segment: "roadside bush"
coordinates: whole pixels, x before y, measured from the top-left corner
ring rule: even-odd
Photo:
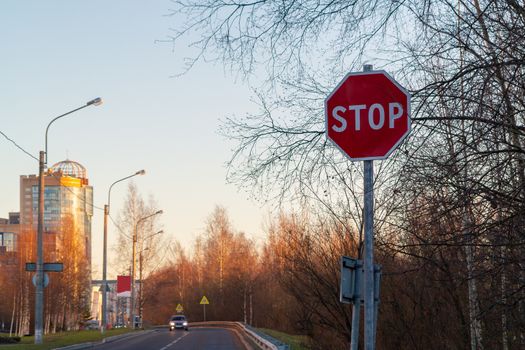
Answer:
[[[0,344],[10,344],[19,343],[21,339],[19,336],[10,337],[0,336]]]

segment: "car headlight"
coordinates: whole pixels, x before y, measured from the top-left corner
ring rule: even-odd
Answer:
[[[183,324],[183,326],[187,326],[188,325],[187,321],[184,321]]]
[[[176,324],[173,322],[168,323],[171,325],[169,326],[173,326]]]

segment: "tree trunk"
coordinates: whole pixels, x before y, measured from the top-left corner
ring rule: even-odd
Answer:
[[[481,324],[479,303],[476,280],[474,276],[473,261],[473,254],[472,241],[470,238],[465,247],[465,251],[467,263],[468,283],[468,300],[469,310],[470,328],[471,350],[483,350],[482,339],[482,328]],[[469,232],[465,233],[470,236]]]
[[[12,315],[10,325],[10,330],[9,334],[10,338],[12,336],[13,326],[15,316],[16,304],[16,291],[13,295],[13,300]]]
[[[507,295],[506,297],[507,289],[507,279],[506,268],[504,267],[501,272],[501,302],[503,306],[503,310],[501,314],[502,339],[502,350],[509,350],[508,337],[508,331],[507,308]],[[502,246],[500,249],[500,254],[501,262],[505,267],[506,259],[506,247]]]
[[[250,300],[250,311],[249,324],[252,325],[253,325],[253,301],[252,297],[253,295],[251,287],[250,288],[249,298]]]
[[[247,309],[246,311],[247,303],[247,295],[246,285],[244,286],[243,295],[243,318],[245,325],[247,322]]]

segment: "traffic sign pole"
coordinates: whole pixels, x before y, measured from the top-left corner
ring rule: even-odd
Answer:
[[[365,350],[373,350],[375,347],[375,323],[376,319],[375,315],[374,288],[374,275],[373,252],[374,235],[373,228],[374,214],[373,167],[373,160],[365,160],[364,163],[364,248],[364,302],[365,300],[364,311],[365,315],[364,319],[365,325],[364,330]],[[372,71],[373,65],[364,65],[363,72]]]
[[[205,310],[206,304],[209,304],[209,300],[205,297],[207,296],[203,296],[200,302],[201,305],[203,305],[203,313],[204,323],[206,320],[206,312]]]
[[[374,350],[375,323],[374,280],[373,249],[373,218],[374,214],[373,207],[373,160],[364,160],[364,226],[365,230],[364,237],[364,287],[365,315],[364,319],[365,323],[365,350]]]
[[[351,342],[350,349],[353,350],[358,350],[359,335],[360,311],[360,300],[358,300],[353,304],[352,311],[352,319],[351,338]]]
[[[109,205],[104,205],[104,218],[103,222],[104,226],[103,231],[103,274],[102,281],[103,279],[102,286],[103,290],[102,295],[102,310],[101,329],[100,327],[101,335],[105,333],[107,326],[107,265],[107,233],[108,233],[107,229],[109,210]]]
[[[34,344],[43,344],[43,320],[44,298],[44,292],[43,249],[44,210],[44,190],[45,186],[44,177],[44,171],[45,163],[44,158],[45,152],[40,150],[39,159],[39,182],[38,189],[39,193],[38,202],[37,241],[36,280],[35,305],[35,329]]]
[[[402,87],[385,71],[373,71],[372,65],[364,65],[363,72],[351,72],[347,74],[325,100],[326,134],[328,139],[332,142],[352,161],[364,161],[363,179],[364,183],[364,255],[363,259],[364,281],[363,291],[364,307],[364,344],[366,350],[373,350],[375,346],[376,321],[379,296],[374,294],[375,284],[379,293],[380,268],[375,278],[373,256],[374,232],[373,224],[374,218],[373,160],[386,159],[410,133],[410,94]],[[354,302],[352,321],[351,350],[357,349],[359,326],[359,301]]]

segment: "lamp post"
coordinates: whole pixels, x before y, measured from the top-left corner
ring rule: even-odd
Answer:
[[[143,280],[142,276],[143,268],[143,252],[150,249],[148,248],[150,247],[143,248],[143,244],[144,240],[148,239],[156,235],[161,234],[165,231],[161,230],[148,236],[144,238],[141,242],[141,250],[139,254],[139,279],[140,283],[139,296],[139,316],[140,320],[142,320],[143,312]]]
[[[35,311],[35,333],[34,344],[42,344],[43,340],[43,312],[44,290],[43,252],[43,239],[44,217],[44,192],[45,188],[44,173],[45,167],[47,164],[48,132],[51,125],[57,120],[84,108],[93,105],[97,106],[102,104],[102,99],[98,97],[88,102],[84,105],[54,118],[47,124],[45,135],[45,151],[39,151],[39,163],[38,204],[37,231],[37,250],[36,273]]]
[[[103,251],[103,278],[102,286],[103,290],[102,297],[102,320],[101,331],[102,335],[105,331],[107,326],[107,260],[107,225],[110,208],[110,199],[111,191],[114,185],[118,183],[131,178],[138,175],[144,175],[146,170],[140,170],[133,174],[126,177],[120,179],[112,183],[109,188],[108,193],[108,199],[107,203],[104,207],[104,218]]]
[[[135,298],[135,258],[136,252],[137,232],[137,228],[139,224],[147,219],[159,214],[161,214],[164,212],[161,210],[156,211],[156,212],[141,218],[137,222],[134,229],[132,240],[132,260],[131,283],[131,294],[130,307],[131,311],[130,313],[132,325],[132,329],[135,329],[135,302],[134,304]]]

